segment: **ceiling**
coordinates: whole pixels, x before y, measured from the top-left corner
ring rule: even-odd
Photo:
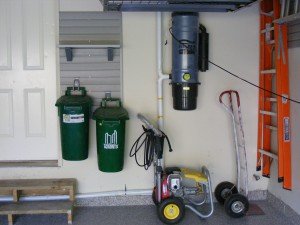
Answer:
[[[146,11],[153,12],[157,11],[164,12],[199,12],[224,12],[235,11],[241,8],[253,3],[258,0],[215,0],[211,1],[207,0],[100,0],[104,7],[104,11],[126,11],[137,12]]]

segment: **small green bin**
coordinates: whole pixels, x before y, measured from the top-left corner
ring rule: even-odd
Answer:
[[[91,107],[92,103],[92,99],[86,95],[86,91],[84,87],[80,87],[76,90],[72,87],[68,87],[66,91],[65,96],[60,97],[55,104],[58,108],[58,112],[60,120],[61,142],[63,160],[76,161],[84,160],[88,158],[89,138],[89,123]]]
[[[101,101],[100,107],[95,111],[93,115],[93,119],[96,120],[96,133],[97,143],[98,163],[98,167],[100,171],[105,172],[118,172],[123,169],[124,161],[124,155],[125,133],[125,122],[129,119],[128,112],[122,107],[120,99],[114,98],[106,98]],[[108,104],[113,105],[115,106],[108,106]]]

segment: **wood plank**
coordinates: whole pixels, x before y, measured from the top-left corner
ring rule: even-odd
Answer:
[[[29,161],[18,160],[16,161],[10,160],[8,161],[0,161],[0,167],[58,167],[58,160],[27,160]]]
[[[35,202],[23,202],[11,203],[5,204],[0,206],[0,215],[12,215],[31,214],[53,214],[66,213],[70,214],[72,210],[73,206],[73,202],[69,201],[37,201]]]
[[[19,200],[20,195],[20,191],[15,189],[13,191],[13,200],[14,202],[18,202]]]
[[[8,223],[9,225],[13,225],[13,215],[12,214],[8,214]]]
[[[8,180],[0,180],[0,190],[4,190],[15,189],[19,190],[38,189],[67,189],[74,188],[74,184],[76,183],[76,179],[72,178],[68,178],[66,179],[24,179],[12,180],[14,179]]]
[[[63,190],[49,189],[29,190],[22,190],[20,194],[21,197],[28,196],[37,196],[60,195],[69,195],[71,188],[70,188]],[[12,196],[13,194],[12,190],[0,190],[0,195],[6,196],[8,195]]]
[[[72,211],[69,211],[67,216],[68,220],[68,224],[72,224],[73,216],[72,215]]]

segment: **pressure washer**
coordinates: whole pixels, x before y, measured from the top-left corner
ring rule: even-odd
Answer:
[[[133,145],[130,152],[130,157],[134,157],[138,165],[147,169],[153,164],[155,171],[154,175],[155,185],[153,189],[152,197],[153,201],[157,207],[157,213],[159,218],[163,223],[170,224],[175,224],[181,221],[185,214],[185,208],[189,209],[201,218],[207,218],[211,216],[214,210],[211,180],[209,170],[204,166],[198,171],[186,168],[170,167],[163,169],[162,165],[164,148],[164,141],[167,140],[170,152],[173,151],[168,137],[165,133],[158,129],[141,114],[138,114],[138,118],[144,123],[143,132]],[[144,162],[139,162],[139,157],[138,153],[144,148]],[[209,206],[208,211],[206,206],[203,211],[205,205]]]

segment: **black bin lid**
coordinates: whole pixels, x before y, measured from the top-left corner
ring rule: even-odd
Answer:
[[[116,98],[106,98],[102,100],[99,109],[98,107],[94,113],[92,118],[95,120],[128,120],[129,118],[129,116],[127,110],[122,107],[120,99]],[[116,102],[117,103],[116,106],[109,107],[107,103],[109,102],[112,103],[112,102]]]
[[[77,106],[86,105],[91,106],[92,104],[92,99],[88,96],[86,95],[86,91],[84,87],[80,87],[80,90],[76,92],[72,92],[73,88],[74,87],[68,87],[65,95],[60,97],[56,102],[55,106],[64,106],[62,105],[71,106]]]

